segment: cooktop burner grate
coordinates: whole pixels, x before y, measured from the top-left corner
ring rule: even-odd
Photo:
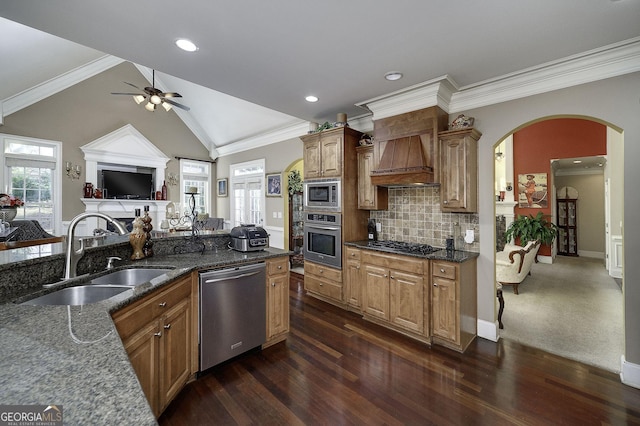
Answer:
[[[440,250],[440,248],[434,248],[433,246],[426,244],[413,243],[398,241],[384,240],[382,241],[369,241],[367,246],[374,248],[395,252],[400,253],[420,254],[425,255]]]

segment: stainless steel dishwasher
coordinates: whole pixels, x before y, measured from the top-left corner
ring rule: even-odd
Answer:
[[[200,273],[199,291],[200,301],[199,320],[200,372],[261,345],[266,341],[266,267],[264,263],[209,271]]]

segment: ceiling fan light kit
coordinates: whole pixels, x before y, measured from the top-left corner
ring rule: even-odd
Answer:
[[[190,111],[190,108],[184,105],[178,103],[166,98],[182,97],[179,93],[171,92],[163,92],[155,87],[155,70],[152,70],[152,86],[148,86],[142,89],[131,83],[125,81],[124,83],[135,88],[144,93],[129,93],[111,92],[115,95],[128,95],[132,96],[137,105],[146,101],[145,109],[149,111],[155,111],[157,105],[162,105],[166,112],[171,110],[173,105],[186,111]]]

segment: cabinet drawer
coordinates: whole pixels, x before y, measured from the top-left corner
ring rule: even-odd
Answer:
[[[346,247],[346,260],[361,260],[361,250],[349,247]]]
[[[267,271],[268,275],[275,275],[288,272],[289,260],[287,257],[282,257],[284,258],[271,259],[267,261]]]
[[[191,293],[191,280],[189,276],[173,284],[167,289],[160,293],[151,300],[153,311],[155,317],[160,316],[176,305],[183,299],[189,297]]]
[[[362,259],[364,263],[375,265],[379,267],[396,270],[408,273],[413,273],[419,275],[424,274],[424,265],[425,261],[417,259],[415,260],[408,256],[396,256],[376,253],[371,251],[366,251],[362,253]]]
[[[337,283],[314,276],[312,276],[305,274],[304,285],[306,290],[337,300],[342,300],[342,286]]]
[[[342,271],[325,266],[323,266],[309,262],[305,262],[305,283],[307,274],[311,274],[324,279],[337,282],[341,284],[342,282]]]
[[[440,262],[433,262],[432,267],[432,275],[449,279],[453,280],[457,279],[456,271],[457,269],[456,265]]]
[[[127,338],[174,306],[181,300],[190,296],[191,292],[191,287],[190,276],[171,284],[167,288],[156,293],[152,293],[148,296],[116,312],[112,315],[114,322],[120,336],[123,340]]]

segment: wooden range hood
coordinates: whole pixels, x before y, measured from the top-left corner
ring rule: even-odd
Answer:
[[[438,131],[445,129],[448,121],[448,115],[438,107],[428,108],[374,121],[374,136],[376,155],[379,159],[377,167],[370,174],[372,184],[380,186],[396,186],[439,185],[439,180],[436,168],[437,150],[437,137]]]

